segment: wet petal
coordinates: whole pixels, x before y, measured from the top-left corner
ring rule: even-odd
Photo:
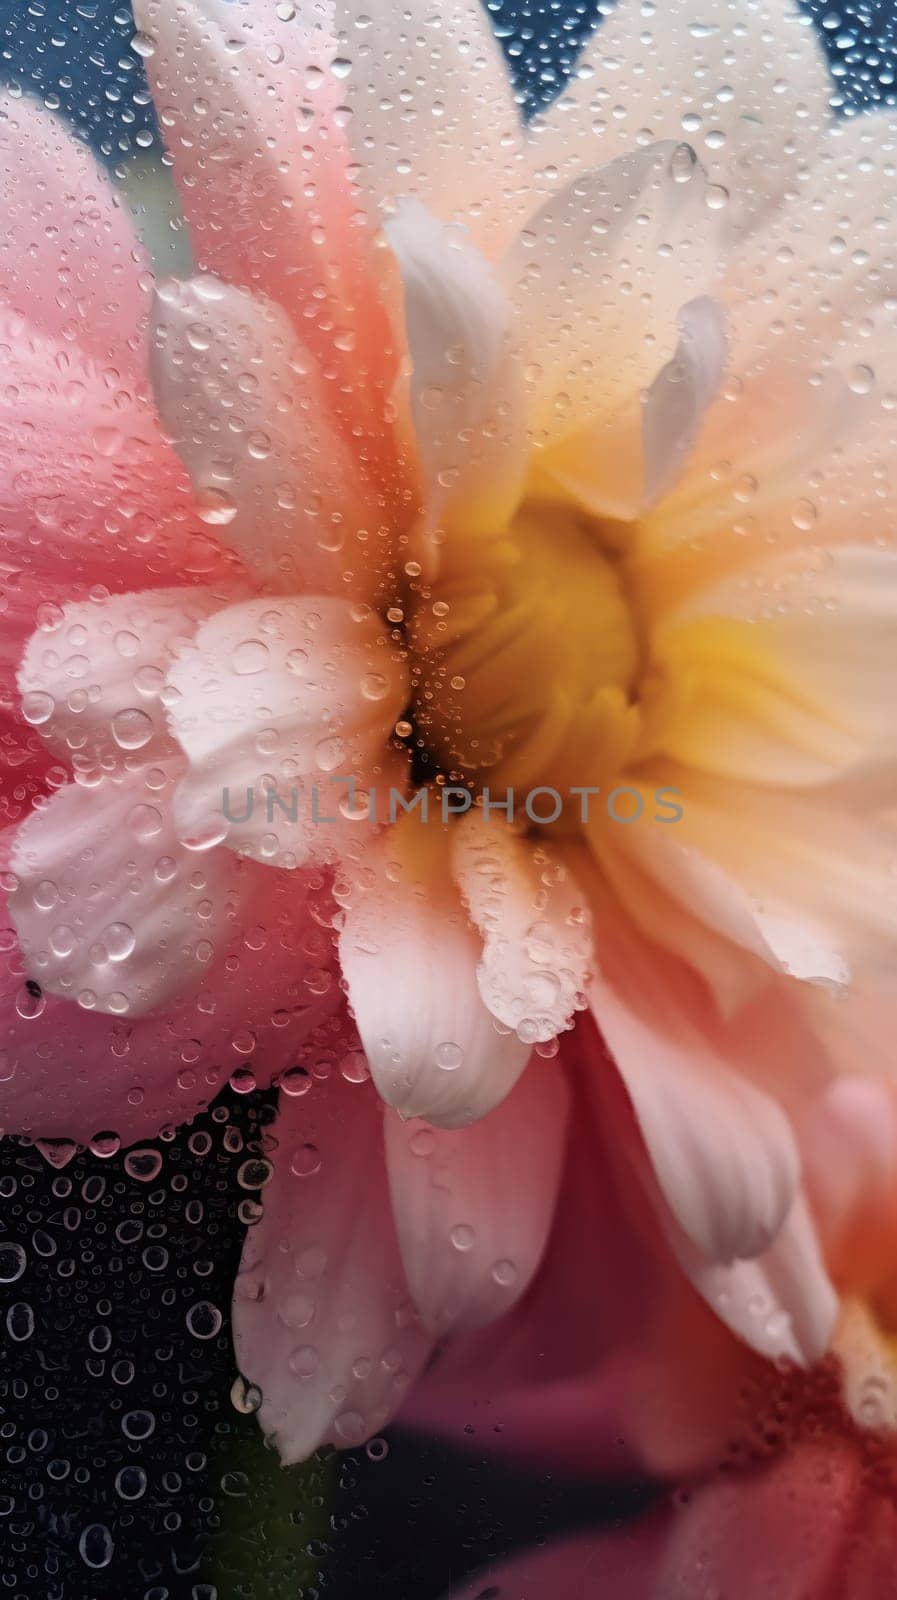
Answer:
[[[352,155],[334,112],[343,94],[338,78],[329,69],[337,48],[326,23],[296,18],[285,24],[262,6],[237,7],[220,0],[134,0],[135,22],[152,43],[147,69],[201,268],[281,303],[302,330],[303,339],[324,367],[338,370],[346,381],[345,407],[361,418],[375,395],[381,410],[394,376],[395,350],[381,291],[372,230],[360,225],[357,200],[348,176]]]
[[[444,220],[463,219],[479,245],[494,257],[508,236],[508,192],[521,187],[522,122],[505,62],[487,12],[476,0],[449,0],[436,11],[418,0],[410,0],[398,16],[387,0],[366,0],[360,10],[346,0],[338,0],[335,22],[347,70],[345,97],[352,112],[349,133],[360,170],[360,182],[372,208],[390,210],[404,197],[415,197]]]
[[[595,900],[596,973],[590,988],[592,1011],[629,1094],[660,1190],[680,1228],[702,1255],[718,1263],[756,1256],[768,1248],[788,1216],[797,1191],[799,1164],[794,1134],[782,1109],[740,1070],[736,1034],[727,1048],[726,1036],[712,1025],[707,1004],[692,975],[638,935],[609,897]]]
[[[136,765],[166,760],[179,752],[167,728],[161,695],[166,673],[178,649],[220,604],[208,589],[143,590],[139,593],[66,604],[30,637],[18,674],[24,716],[59,756],[83,775],[124,774]]]
[[[742,782],[738,785],[682,767],[666,772],[679,794],[682,814],[671,829],[676,842],[665,850],[660,842],[642,841],[641,852],[646,863],[652,855],[663,883],[667,860],[673,880],[696,863],[695,889],[707,860],[702,911],[720,926],[724,924],[710,906],[718,884],[727,879],[739,886],[738,898],[775,959],[796,977],[829,980],[879,980],[892,973],[897,924],[897,909],[888,890],[897,862],[897,833],[886,817],[865,815],[838,801],[838,789],[797,792]]]
[[[58,791],[15,832],[9,866],[18,883],[8,902],[30,976],[43,990],[117,1016],[140,1016],[199,981],[225,939],[240,902],[240,868],[228,851],[190,852],[178,844],[171,814],[172,791],[180,771],[176,759],[143,775],[104,780],[90,789],[73,783]]]
[[[405,1117],[422,1117],[449,1129],[469,1123],[493,1110],[509,1092],[526,1066],[530,1047],[511,1033],[500,1031],[481,997],[476,979],[480,946],[449,874],[450,831],[432,816],[424,823],[415,813],[388,828],[375,848],[367,853],[347,907],[340,937],[340,958],[353,1011],[380,1094]]]
[[[464,229],[442,225],[420,203],[406,202],[385,230],[401,271],[409,352],[412,364],[411,407],[427,492],[427,514],[429,525],[438,524],[441,510],[468,534],[502,527],[512,515],[522,491],[526,462],[520,372],[508,344],[511,307],[485,258],[468,243]]]
[[[488,821],[477,811],[460,820],[453,837],[454,870],[464,901],[483,939],[483,954],[478,973],[480,992],[491,1013],[529,1044],[547,1041],[571,1026],[576,1009],[584,1009],[583,995],[592,965],[591,927],[587,902],[570,869],[547,848],[522,837],[505,823]]]
[[[707,180],[688,146],[669,143],[642,149],[577,178],[531,218],[502,265],[502,277],[516,308],[515,340],[527,375],[527,407],[536,453],[532,468],[534,486],[546,493],[562,489],[594,514],[627,518],[636,515],[657,478],[668,472],[681,447],[678,433],[660,448],[666,379],[660,381],[644,442],[642,393],[677,355],[684,306],[713,292],[721,271],[722,245],[720,218],[707,204]],[[719,364],[716,334],[712,359],[695,360],[688,415],[677,422],[687,437]],[[653,455],[645,461],[645,444]]]
[[[304,1459],[325,1442],[348,1448],[379,1432],[390,1420],[430,1351],[430,1343],[409,1300],[394,1230],[384,1161],[381,1105],[369,1083],[314,1082],[310,1092],[295,1100],[284,1094],[274,1132],[278,1142],[274,1177],[264,1191],[264,1217],[248,1231],[233,1306],[235,1352],[243,1375],[261,1389],[260,1423],[274,1439],[284,1464]]]
[[[328,414],[327,385],[284,310],[274,302],[209,276],[167,281],[156,293],[156,328],[150,361],[160,413],[191,476],[201,514],[256,575],[279,590],[372,596],[392,551],[386,536],[386,514],[363,469],[364,446],[351,449]]]
[[[587,41],[564,92],[546,114],[531,149],[536,164],[559,167],[564,177],[607,161],[645,141],[680,138],[685,129],[714,186],[733,233],[740,234],[793,187],[813,155],[820,134],[833,121],[832,86],[821,46],[808,16],[789,0],[735,7],[722,0],[709,0],[691,17],[646,16],[636,0],[622,0]]]
[[[29,95],[0,95],[0,194],[5,222],[0,258],[0,302],[24,318],[43,335],[77,347],[102,362],[117,362],[130,372],[139,366],[148,307],[149,265],[127,213],[84,143],[78,141],[62,118],[54,116]]]
[[[807,1368],[818,1362],[829,1348],[838,1312],[838,1297],[827,1273],[818,1239],[803,1196],[797,1196],[771,1245],[754,1259],[727,1263],[709,1261],[684,1242],[676,1249],[681,1263],[693,1283],[719,1317],[752,1348],[771,1360],[789,1360]]]
[[[225,841],[230,848],[268,862],[295,867],[306,860],[328,858],[368,828],[364,796],[379,783],[385,799],[391,785],[402,785],[405,763],[386,744],[407,698],[406,670],[378,619],[341,598],[269,598],[225,608],[203,625],[167,676],[172,730],[190,765],[175,799],[179,832],[185,839]]]
[[[436,1336],[483,1327],[508,1311],[524,1294],[541,1260],[552,1222],[565,1147],[569,1092],[558,1066],[536,1058],[501,1105],[467,1129],[436,1130],[419,1120],[403,1121],[388,1111],[385,1120],[386,1149],[391,1192],[403,1262],[410,1289],[427,1328]]]
[[[672,359],[659,373],[647,393],[642,431],[645,472],[643,507],[654,503],[677,476],[696,438],[706,410],[715,397],[724,372],[726,357],[726,330],[723,310],[712,298],[705,296],[685,304],[679,314],[680,339]]]
[[[18,951],[4,958],[0,975],[2,992],[0,1046],[4,1133],[88,1143],[96,1134],[112,1135],[126,1145],[187,1121],[205,1108],[231,1076],[244,1089],[255,1083],[265,1088],[277,1074],[294,1065],[305,1041],[340,998],[329,939],[310,913],[308,888],[296,876],[242,862],[232,917],[213,957],[199,970],[187,963],[188,990],[144,1017],[106,1015],[44,993],[29,977],[26,962]]]

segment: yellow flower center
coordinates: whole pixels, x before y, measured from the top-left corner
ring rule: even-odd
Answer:
[[[643,651],[621,563],[599,524],[568,506],[530,499],[507,529],[491,537],[453,533],[446,542],[438,580],[415,595],[409,617],[409,636],[414,657],[415,734],[445,774],[496,794],[541,785],[567,791],[574,785],[599,784],[619,768],[637,738],[640,722],[637,698]]]

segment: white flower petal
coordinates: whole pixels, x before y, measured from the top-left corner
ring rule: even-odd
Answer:
[[[364,822],[364,794],[380,781],[383,790],[404,780],[405,760],[386,745],[408,696],[406,669],[378,618],[342,599],[271,597],[227,607],[204,624],[168,674],[171,727],[189,762],[189,771],[179,786],[175,808],[183,839],[225,841],[230,848],[272,864],[295,866],[309,859],[330,859]]]
[[[502,278],[516,307],[515,342],[525,367],[529,419],[537,452],[533,467],[546,492],[558,485],[582,501],[591,513],[631,518],[643,505],[647,488],[670,464],[643,461],[643,395],[680,347],[683,307],[713,291],[723,257],[720,216],[709,206],[707,180],[688,145],[668,143],[637,150],[596,171],[584,173],[552,199],[528,223],[502,265]],[[685,432],[693,430],[698,398],[706,404],[706,381],[720,363],[714,340],[714,357],[695,365]],[[667,452],[674,464],[679,446],[675,439]],[[650,431],[646,442],[655,447],[658,441]],[[655,403],[661,408],[663,383]]]
[[[427,515],[432,527],[444,505],[452,519],[468,533],[493,530],[509,521],[520,497],[526,470],[526,458],[520,373],[507,344],[511,307],[485,258],[467,242],[464,229],[442,225],[417,202],[407,202],[386,226],[386,235],[398,261],[402,279],[407,336],[412,368],[411,407],[428,495]]]
[[[161,694],[166,673],[178,649],[220,603],[207,588],[154,590],[67,604],[30,637],[17,675],[24,716],[56,753],[85,775],[118,774],[177,755],[177,745],[167,730]]]
[[[558,168],[565,178],[609,160],[648,141],[688,136],[719,193],[732,233],[740,233],[792,188],[811,157],[822,130],[833,121],[831,83],[824,54],[809,17],[789,0],[764,0],[746,7],[723,0],[704,0],[699,10],[647,15],[638,0],[621,0],[607,19],[601,22],[582,51],[565,90],[542,119],[532,146],[534,164]]]
[[[591,1010],[630,1097],[660,1191],[679,1227],[704,1258],[725,1262],[757,1256],[769,1247],[792,1207],[798,1184],[799,1162],[792,1126],[778,1104],[741,1070],[736,1038],[717,1026],[705,995],[681,967],[635,932],[622,911],[593,884],[597,973],[590,987]]]
[[[589,978],[593,955],[589,907],[569,868],[544,847],[515,833],[505,822],[486,821],[480,812],[469,812],[454,828],[452,855],[455,875],[468,910],[483,939],[483,954],[478,973],[481,994],[491,1013],[529,1044],[547,1041],[571,1026],[576,1009],[585,1009],[583,994]]]
[[[469,1128],[441,1132],[418,1120],[404,1121],[388,1110],[385,1116],[385,1139],[390,1186],[403,1262],[410,1289],[427,1328],[436,1336],[483,1327],[508,1311],[526,1291],[540,1262],[552,1222],[565,1149],[569,1091],[557,1064],[535,1059],[503,1103]]]
[[[884,818],[858,815],[838,804],[837,790],[794,792],[716,778],[679,767],[675,781],[681,796],[682,815],[673,828],[676,848],[696,860],[713,862],[723,877],[739,885],[742,904],[750,908],[755,927],[783,965],[794,964],[794,976],[835,980],[892,977],[897,929],[897,907],[890,889],[897,863],[897,830]],[[705,912],[713,917],[707,881],[702,892]],[[668,869],[657,863],[661,883]],[[672,860],[669,869],[673,879],[678,868]]]
[[[509,200],[522,185],[523,128],[509,73],[488,14],[477,0],[447,0],[436,9],[420,0],[408,0],[398,13],[389,0],[366,0],[363,5],[336,0],[336,26],[343,58],[351,65],[343,90],[352,115],[348,130],[359,167],[359,180],[374,214],[380,206],[391,210],[402,198],[415,197],[444,220],[463,219],[487,254],[497,255],[507,237]]]
[[[768,905],[748,892],[733,865],[727,870],[693,842],[680,842],[674,824],[671,832],[657,827],[619,829],[609,842],[609,852],[621,852],[654,883],[662,899],[654,904],[656,926],[644,925],[646,935],[676,949],[661,921],[665,902],[670,902],[737,947],[742,955],[748,953],[775,970],[802,981],[844,985],[850,978],[849,962],[842,942],[798,917]]]
[[[859,1297],[845,1300],[833,1342],[834,1350],[841,1363],[844,1400],[848,1410],[861,1430],[877,1429],[891,1434],[897,1427],[897,1374],[895,1374],[891,1340],[868,1303]]]
[[[61,789],[19,828],[13,840],[10,867],[18,882],[8,904],[31,977],[47,992],[79,1001],[84,1007],[133,1018],[166,1003],[175,993],[197,984],[215,956],[241,900],[239,865],[227,851],[189,852],[177,842],[171,816],[172,790],[181,758],[148,775],[103,781],[92,789],[73,784]]]
[[[887,376],[897,355],[891,302],[897,289],[897,236],[890,202],[897,137],[897,124],[882,112],[839,121],[819,144],[817,159],[794,201],[775,212],[729,263],[720,294],[727,314],[728,382],[710,411],[681,479],[640,529],[637,556],[640,586],[658,616],[680,607],[683,597],[767,560],[772,549],[853,542],[868,546],[887,541],[897,513],[897,481],[893,468],[893,411]]]
[[[770,1360],[789,1360],[807,1368],[820,1360],[829,1348],[837,1317],[838,1298],[827,1273],[805,1200],[798,1194],[772,1244],[755,1259],[725,1264],[710,1262],[683,1241],[675,1246],[681,1265],[716,1314],[748,1344]]]
[[[526,1065],[530,1048],[512,1034],[500,1032],[481,998],[476,975],[480,946],[449,875],[450,831],[432,817],[425,823],[414,814],[388,829],[366,857],[346,910],[340,938],[340,960],[355,1018],[377,1087],[386,1102],[406,1117],[420,1116],[448,1129],[467,1124],[493,1110],[511,1090]]]
[[[705,411],[715,397],[724,372],[726,356],[726,335],[724,314],[717,302],[706,296],[687,302],[679,314],[680,338],[673,358],[657,375],[646,397],[642,433],[645,474],[643,507],[649,505],[661,496],[678,474],[697,436]]]

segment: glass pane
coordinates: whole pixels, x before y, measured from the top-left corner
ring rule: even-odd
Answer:
[[[897,1556],[897,1103],[894,1096],[894,670],[897,659],[894,475],[897,129],[891,8],[724,0],[598,3],[344,0],[39,0],[2,8],[0,130],[0,822],[2,833],[0,1276],[3,1328],[0,1579],[13,1600],[343,1600],[754,1599],[887,1600]]]

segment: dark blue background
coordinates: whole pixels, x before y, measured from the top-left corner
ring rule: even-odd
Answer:
[[[155,127],[141,63],[128,46],[134,30],[129,6],[104,0],[0,0],[0,69],[6,78],[13,78],[45,97],[56,97],[60,108],[76,121],[110,160],[130,152],[139,133]],[[581,43],[599,18],[599,0],[580,0],[575,4],[504,0],[489,7],[512,70],[531,108],[548,101],[558,91]],[[846,106],[865,106],[894,99],[896,18],[892,4],[826,4],[824,0],[813,0],[805,8],[818,24]]]

